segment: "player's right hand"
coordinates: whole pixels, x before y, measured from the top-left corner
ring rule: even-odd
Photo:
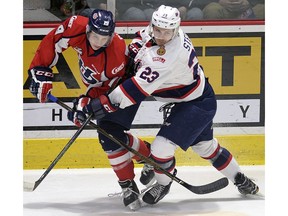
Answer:
[[[29,88],[30,92],[35,96],[37,97],[40,103],[44,103],[49,100],[48,99],[47,97],[50,92],[51,92],[52,88],[52,81],[54,76],[51,68],[39,66],[40,67],[35,67],[28,70],[29,76],[31,80],[31,82]]]
[[[84,95],[81,95],[80,97],[73,100],[73,107],[72,111],[68,111],[67,116],[68,119],[74,123],[77,127],[81,127],[82,125],[85,121],[87,117],[87,115],[83,112],[83,108],[90,102],[91,98]]]

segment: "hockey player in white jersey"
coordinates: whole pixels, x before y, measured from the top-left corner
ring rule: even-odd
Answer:
[[[135,51],[135,55],[136,75],[122,83],[108,95],[103,95],[87,104],[83,110],[86,113],[94,113],[94,118],[99,119],[105,114],[139,103],[144,100],[147,96],[152,95],[156,100],[173,103],[170,114],[164,122],[151,146],[151,158],[156,162],[164,169],[173,174],[176,171],[175,166],[175,151],[178,146],[185,151],[190,147],[204,159],[209,160],[214,167],[235,184],[241,194],[256,194],[259,190],[258,186],[246,176],[244,175],[235,159],[230,152],[219,144],[216,138],[213,137],[213,130],[212,126],[217,107],[215,95],[212,87],[205,76],[202,68],[199,64],[193,44],[187,35],[179,28],[181,20],[178,9],[169,6],[161,5],[153,14],[150,24],[144,29],[140,31],[130,45],[130,50]],[[143,201],[149,204],[155,204],[165,196],[169,192],[172,181],[171,178],[157,170],[154,170],[157,182],[143,195]],[[149,176],[145,177],[150,180]],[[141,174],[145,176],[145,172]]]

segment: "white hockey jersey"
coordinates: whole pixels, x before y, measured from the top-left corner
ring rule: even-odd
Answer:
[[[139,32],[144,44],[136,56],[135,60],[137,67],[137,72],[135,76],[127,80],[120,85],[113,91],[109,95],[111,102],[118,105],[122,109],[135,103],[140,102],[150,95],[154,96],[156,100],[167,102],[181,102],[193,100],[201,96],[203,92],[205,83],[205,78],[204,73],[198,62],[194,47],[189,37],[179,28],[179,34],[162,47],[159,46],[153,42],[148,34],[148,27]],[[135,39],[131,42],[134,42],[138,39]]]

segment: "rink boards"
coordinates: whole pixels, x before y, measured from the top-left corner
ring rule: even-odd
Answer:
[[[107,157],[96,138],[78,138],[75,142],[65,154],[55,167],[56,168],[93,168],[110,167]],[[264,165],[265,152],[264,135],[258,134],[251,135],[220,135],[216,137],[221,145],[229,150],[235,157],[239,164],[244,165]],[[24,169],[46,169],[56,157],[63,148],[68,142],[70,138],[51,138],[47,139],[24,139],[24,154],[23,161]],[[177,166],[195,165],[209,165],[208,161],[202,159],[189,148],[186,152],[179,149],[176,150],[176,156]],[[147,141],[152,142],[154,137],[140,137]]]

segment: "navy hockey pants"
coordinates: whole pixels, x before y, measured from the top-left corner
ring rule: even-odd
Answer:
[[[213,90],[207,79],[206,81],[203,95],[195,100],[187,102],[179,103],[175,103],[175,107],[172,107],[170,115],[168,117],[158,133],[159,136],[162,136],[170,140],[179,146],[185,151],[191,146],[196,144],[201,141],[207,141],[213,139],[213,130],[212,126],[214,117],[216,112],[217,106],[215,95]]]

